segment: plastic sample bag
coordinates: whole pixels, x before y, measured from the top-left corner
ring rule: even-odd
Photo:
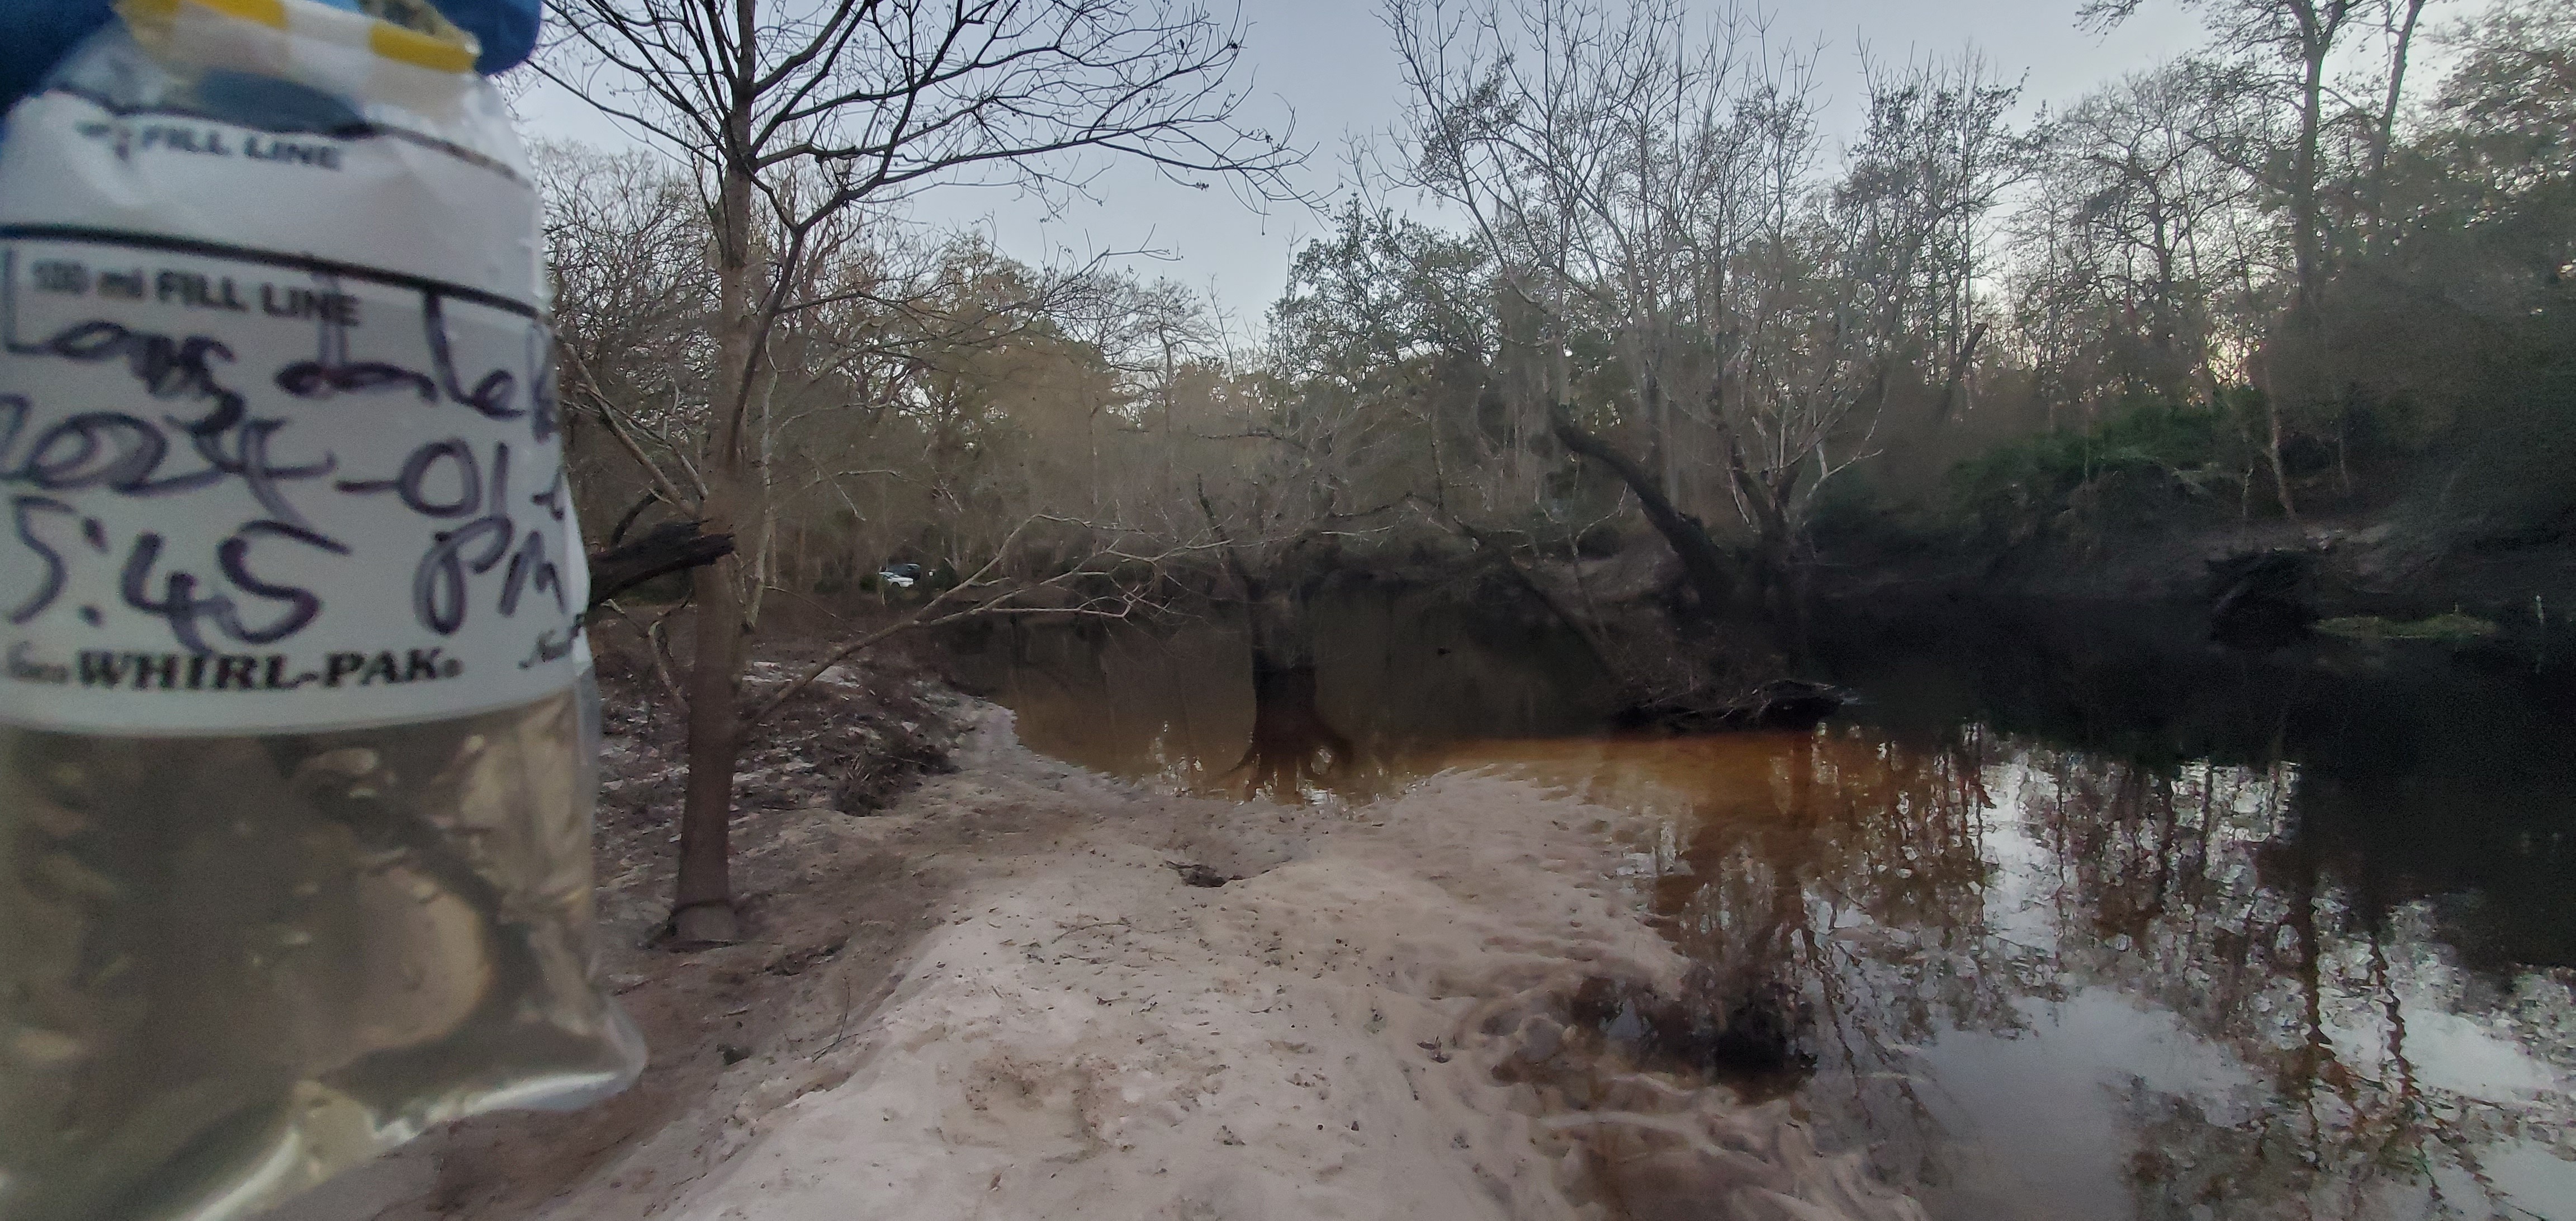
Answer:
[[[587,579],[562,467],[534,187],[498,96],[473,72],[474,42],[412,0],[372,0],[358,13],[301,0],[128,0],[119,23],[93,36],[8,116],[0,148],[0,1087],[0,1220],[240,1217],[447,1119],[501,1107],[575,1107],[625,1087],[642,1067],[641,1041],[589,979],[595,707],[579,625]]]

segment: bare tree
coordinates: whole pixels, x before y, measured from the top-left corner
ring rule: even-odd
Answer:
[[[2132,395],[2216,399],[2221,383],[2242,378],[2243,357],[2265,319],[2238,286],[2270,279],[2268,239],[2260,232],[2260,184],[2240,170],[2234,150],[2244,143],[2226,94],[2224,73],[2198,61],[2184,60],[2124,78],[2074,102],[2047,128],[2035,188],[2011,226],[2022,255],[2013,262],[2017,326],[2027,354],[2050,380],[2051,405],[2066,399],[2092,423],[2101,407]]]
[[[2276,185],[2285,198],[2293,269],[2287,336],[2302,349],[2312,347],[2332,250],[2321,200],[2321,152],[2330,103],[2329,64],[2365,7],[2365,0],[2196,0],[2225,49],[2252,57],[2248,82],[2286,93],[2295,118]],[[2285,399],[2302,392],[2292,379],[2281,376],[2277,361],[2265,361],[2259,372],[2267,411],[2266,452],[2283,516],[2296,518],[2295,502],[2281,458],[2285,427]],[[2090,0],[2081,11],[2084,18],[2107,30],[2134,14],[2141,0]],[[2286,69],[2286,76],[2260,68]]]
[[[1494,264],[1507,358],[1498,381],[1534,429],[1619,477],[1676,552],[1704,607],[1786,610],[1799,542],[1819,489],[1870,453],[1877,417],[1900,373],[1927,368],[1955,393],[1985,328],[1974,301],[1982,220],[2021,165],[2022,143],[2004,121],[2015,94],[1974,59],[1871,73],[1871,123],[1838,187],[1824,181],[1810,53],[1772,48],[1759,21],[1734,11],[1700,23],[1678,2],[1617,6],[1585,0],[1465,3],[1396,3],[1389,17],[1411,97],[1402,133],[1409,181],[1465,214]],[[1702,517],[1728,507],[1754,541],[1752,596]]]
[[[1985,256],[1985,224],[2006,187],[2024,177],[2031,144],[2007,120],[2020,88],[1999,82],[1983,59],[1971,53],[1949,60],[1870,68],[1867,83],[1870,116],[1818,218],[1780,223],[1781,239],[1765,241],[1765,299],[1733,325],[1748,337],[1734,367],[1720,372],[1741,406],[1730,414],[1730,436],[1747,437],[1727,454],[1740,512],[1756,523],[1760,572],[1775,585],[1788,573],[1816,498],[1829,480],[1875,453],[1876,430],[1901,378],[1932,385],[1929,415],[1938,424],[1955,410],[1990,323],[1978,294]],[[1736,450],[1758,445],[1749,460]]]
[[[1621,10],[1580,0],[1455,5],[1435,0],[1391,5],[1387,13],[1410,94],[1402,133],[1408,181],[1465,214],[1494,271],[1503,357],[1496,380],[1510,409],[1505,454],[1529,462],[1536,439],[1554,435],[1635,487],[1651,521],[1674,548],[1701,603],[1716,612],[1739,600],[1730,565],[1697,517],[1683,483],[1694,471],[1686,427],[1709,424],[1702,395],[1709,355],[1691,342],[1706,330],[1697,311],[1722,301],[1760,201],[1762,152],[1791,160],[1813,157],[1812,121],[1793,144],[1762,149],[1739,119],[1758,84],[1746,79],[1767,64],[1744,62],[1749,43],[1732,20],[1713,29],[1697,28],[1678,3],[1652,3]],[[1647,456],[1635,458],[1589,430],[1571,411],[1589,374],[1606,363],[1625,387],[1608,420],[1646,439]],[[1538,496],[1535,474],[1517,471],[1514,484]],[[1798,109],[1804,92],[1781,86],[1775,93]]]
[[[2193,6],[2205,13],[2223,47],[2265,59],[2287,70],[2289,76],[2268,82],[2286,90],[2296,117],[2280,186],[2287,199],[2294,259],[2294,308],[2313,312],[2328,265],[2329,250],[2320,198],[2320,149],[2331,103],[2328,66],[2365,6],[2365,0],[2194,0]],[[2083,18],[2107,30],[2134,14],[2141,0],[2090,0],[2081,11]]]
[[[672,513],[688,514],[703,494],[695,471],[693,446],[680,439],[701,432],[712,353],[706,328],[714,290],[706,261],[707,220],[689,183],[649,153],[609,156],[572,146],[541,144],[535,150],[555,292],[554,323],[561,388],[573,434],[568,453],[588,521],[613,523],[611,543],[656,502]]]
[[[809,0],[549,0],[559,34],[540,71],[695,167],[709,214],[715,300],[709,327],[715,349],[695,512],[711,533],[765,520],[769,487],[756,432],[772,345],[782,321],[822,303],[797,296],[819,236],[847,212],[941,185],[1010,183],[1078,187],[1102,154],[1145,159],[1176,179],[1206,185],[1214,175],[1270,192],[1292,157],[1278,137],[1237,123],[1243,95],[1227,81],[1241,46],[1236,28],[1201,11],[1148,0]],[[689,766],[673,920],[689,940],[730,940],[736,933],[729,876],[728,823],[740,728],[737,703],[746,632],[744,571],[733,562],[698,570],[689,697]]]

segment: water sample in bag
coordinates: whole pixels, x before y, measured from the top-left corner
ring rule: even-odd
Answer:
[[[642,1067],[641,1040],[589,977],[596,700],[579,625],[588,583],[561,456],[534,188],[499,97],[471,71],[474,44],[424,6],[383,0],[361,13],[301,0],[128,0],[120,23],[96,36],[10,113],[0,147],[0,772],[0,1219],[32,1221],[241,1217],[447,1119],[498,1108],[579,1106],[625,1087]]]

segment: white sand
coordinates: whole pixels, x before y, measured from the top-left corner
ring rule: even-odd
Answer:
[[[1580,1059],[1599,1040],[1552,1024],[1575,985],[1596,974],[1670,990],[1684,964],[1639,918],[1643,896],[1624,892],[1615,867],[1655,834],[1642,820],[1496,775],[1447,773],[1368,806],[1311,808],[1160,797],[1034,756],[1012,737],[1006,712],[984,707],[953,775],[933,780],[886,818],[817,820],[815,830],[963,880],[945,920],[898,962],[890,991],[884,966],[802,975],[771,1040],[657,1128],[625,1142],[568,1190],[539,1205],[470,1213],[564,1221],[936,1221],[1021,1218],[1457,1218],[1696,1218],[1777,1221],[1902,1221],[1922,1215],[1912,1202],[1866,1180],[1855,1155],[1820,1156],[1781,1105],[1744,1109],[1716,1090]],[[322,1192],[283,1221],[431,1218],[477,1190],[434,1138]],[[1581,1075],[1593,1108],[1545,1113],[1540,1090],[1495,1075],[1513,1057]],[[1218,888],[1189,887],[1166,863],[1181,859],[1245,878]],[[884,994],[873,1007],[833,998]]]
[[[1552,1218],[1622,1214],[1810,1218],[1911,1214],[1911,1205],[1862,1185],[1852,1160],[1816,1157],[1775,1112],[1739,1112],[1716,1093],[1638,1082],[1660,1113],[1608,1117],[1618,1137],[1604,1142],[1601,1115],[1537,1117],[1533,1090],[1496,1083],[1490,1067],[1518,1045],[1485,1029],[1511,1029],[1589,973],[1670,984],[1681,965],[1609,879],[1625,848],[1621,816],[1494,777],[1447,775],[1355,811],[1193,803],[1159,817],[1101,818],[1030,872],[994,880],[919,948],[901,985],[851,1042],[849,1078],[766,1111],[740,1107],[716,1164],[672,1200],[666,1215],[690,1220],[841,1221],[851,1218]],[[1042,763],[1018,747],[996,715],[969,748],[965,778],[923,798],[988,804],[1022,783],[1124,797],[1117,786]],[[1184,856],[1248,878],[1219,888],[1188,887],[1165,863]],[[551,1215],[607,1216],[576,1195]],[[1615,1183],[1596,1172],[1604,1155],[1624,1163]]]

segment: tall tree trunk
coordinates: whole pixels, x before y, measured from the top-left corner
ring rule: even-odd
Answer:
[[[751,430],[743,473],[736,483],[735,520],[756,526],[741,589],[740,617],[746,632],[759,620],[766,591],[778,578],[777,532],[780,525],[775,498],[767,494],[775,461],[775,438],[770,412],[776,380],[774,368],[757,379],[747,409]]]
[[[1793,627],[1803,611],[1794,585],[1795,534],[1789,508],[1796,477],[1795,467],[1777,474],[1768,482],[1754,475],[1746,463],[1741,446],[1730,437],[1728,450],[1729,470],[1755,525],[1755,574],[1759,606],[1773,623]]]
[[[2280,396],[2273,388],[2267,386],[2265,396],[2268,427],[2266,457],[2275,481],[2278,501],[2285,518],[2293,522],[2297,520],[2296,511],[2281,454],[2284,432]]]
[[[1623,481],[1637,497],[1647,517],[1680,559],[1686,579],[1699,599],[1704,613],[1715,615],[1737,609],[1738,590],[1727,569],[1730,562],[1699,521],[1678,510],[1645,466],[1577,425],[1561,406],[1552,410],[1550,418],[1553,434],[1570,452],[1603,465]]]
[[[1976,322],[1954,351],[1941,393],[1936,403],[1933,418],[1936,424],[1946,423],[1956,404],[1963,386],[1965,373],[1974,361],[1976,350],[1989,328],[1987,321]]]
[[[2369,240],[2373,251],[2384,251],[2386,177],[2411,49],[2411,42],[2427,0],[2398,0],[2404,7],[2392,54],[2389,83],[2372,152],[2369,210]]]
[[[733,779],[739,751],[738,689],[744,628],[741,582],[746,569],[739,555],[694,571],[694,650],[689,681],[688,762],[672,923],[676,936],[691,941],[733,941],[740,933],[730,889],[729,828]],[[704,472],[708,493],[701,510],[704,531],[730,535],[747,512],[757,525],[758,504],[743,495],[748,454],[744,436],[754,352],[753,185],[748,167],[730,156],[719,194],[714,247],[717,264],[719,373]],[[748,108],[739,105],[727,126],[738,150],[748,144]],[[751,0],[741,0],[744,30],[752,29]]]
[[[2266,452],[2284,517],[2296,521],[2296,511],[2281,454],[2285,431],[2285,401],[2291,393],[2306,393],[2300,369],[2315,356],[2326,252],[2317,192],[2318,157],[2323,115],[2323,77],[2327,60],[2351,0],[2325,0],[2300,7],[2302,75],[2299,128],[2293,155],[2290,186],[2295,283],[2288,324],[2292,357],[2292,379],[2281,378],[2278,361],[2270,362],[2273,374],[2264,379],[2268,432]]]
[[[735,557],[694,570],[694,651],[688,684],[689,710],[686,751],[688,769],[680,831],[678,873],[673,905],[673,929],[681,938],[698,941],[731,941],[737,934],[729,877],[729,828],[732,783],[738,752],[738,691],[740,628],[740,560]],[[725,507],[729,477],[708,471],[709,495],[705,510],[709,525],[729,524],[732,515]]]
[[[2305,23],[2302,49],[2304,64],[2297,143],[2293,151],[2291,197],[2295,275],[2295,311],[2311,314],[2316,307],[2324,257],[2320,210],[2317,197],[2317,163],[2322,126],[2323,74],[2332,43],[2324,12],[2311,12]]]

